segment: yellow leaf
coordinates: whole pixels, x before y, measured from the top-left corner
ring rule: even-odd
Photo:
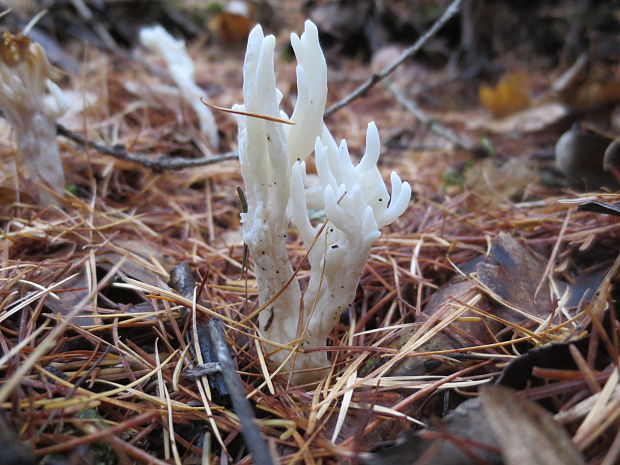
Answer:
[[[481,86],[479,90],[479,97],[483,106],[492,112],[494,116],[504,116],[510,114],[528,107],[530,102],[529,95],[529,88],[527,76],[523,71],[509,74],[501,79],[496,86]]]

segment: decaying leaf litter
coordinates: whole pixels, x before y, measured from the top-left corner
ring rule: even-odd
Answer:
[[[549,76],[528,68],[529,86],[518,73],[479,93],[486,110],[470,98],[468,107],[450,109],[450,98],[437,108],[441,87],[462,90],[461,106],[478,82],[453,83],[446,68],[425,68],[423,57],[403,63],[389,78],[335,113],[328,120],[336,137],[347,139],[353,153],[361,152],[366,123],[372,118],[380,123],[384,149],[382,172],[397,168],[417,193],[408,210],[374,246],[352,308],[343,315],[327,348],[332,364],[329,377],[316,386],[290,386],[286,377],[270,375],[251,315],[257,308],[251,258],[245,271],[239,220],[239,163],[230,160],[171,172],[159,165],[155,171],[133,161],[113,159],[98,149],[148,158],[181,157],[199,159],[235,151],[236,126],[228,115],[215,113],[222,145],[214,150],[201,135],[191,108],[162,97],[160,86],[172,86],[163,66],[135,42],[131,47],[141,62],[130,62],[127,53],[82,45],[74,56],[80,71],[66,75],[60,87],[69,92],[71,108],[60,122],[70,137],[58,137],[68,188],[55,207],[41,208],[15,166],[11,129],[4,122],[1,332],[3,384],[0,390],[6,444],[15,443],[16,434],[26,443],[13,453],[23,464],[32,456],[64,463],[81,456],[93,463],[263,463],[247,452],[257,445],[244,428],[232,393],[214,371],[207,374],[208,340],[222,335],[206,325],[216,317],[222,320],[230,352],[241,378],[237,383],[247,395],[270,456],[285,463],[365,462],[370,463],[520,463],[533,457],[546,463],[616,463],[619,454],[618,417],[618,327],[613,300],[617,265],[617,219],[576,206],[617,200],[615,193],[576,194],[538,153],[549,151],[565,129],[589,115],[567,118],[583,101],[569,102],[553,87],[571,64],[557,65]],[[241,101],[241,66],[245,39],[235,44],[214,23],[210,44],[188,42],[199,84],[207,90],[209,103],[228,108]],[[335,50],[330,60],[330,103],[346,96],[371,75],[368,66]],[[284,59],[277,62],[278,80],[294,90],[294,64]],[[299,28],[304,18],[285,9],[279,39]],[[302,262],[305,251],[291,229],[289,252],[294,264]],[[598,86],[612,105],[614,79]],[[180,263],[188,263],[180,281],[169,278]],[[594,85],[586,80],[577,90],[586,95]],[[441,34],[425,45],[442,48]],[[515,445],[511,435],[536,439]],[[464,21],[470,6],[464,5],[456,20]],[[458,139],[446,138],[441,129],[451,131]],[[523,89],[536,96],[525,102]]]

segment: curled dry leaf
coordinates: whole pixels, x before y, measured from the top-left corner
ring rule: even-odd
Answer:
[[[468,400],[462,403],[433,428],[425,429],[412,434],[405,435],[394,441],[388,441],[375,445],[372,452],[364,455],[363,460],[366,465],[414,464],[418,461],[430,465],[473,465],[483,463],[490,465],[501,465],[502,461],[497,448],[498,442],[493,430],[482,411],[480,400],[476,398]]]
[[[462,275],[458,275],[443,286],[432,296],[422,312],[425,321],[434,320],[433,326],[449,319],[454,319],[446,329],[433,335],[428,341],[417,348],[416,353],[456,349],[495,342],[495,335],[505,327],[498,321],[474,311],[478,309],[490,316],[495,316],[512,323],[526,323],[529,317],[542,320],[553,310],[549,292],[541,291],[535,296],[537,288],[543,276],[546,262],[540,255],[507,234],[501,233],[494,240],[489,256],[477,258],[469,262],[461,269]],[[391,376],[408,376],[426,374],[454,366],[455,359],[462,360],[463,355],[448,354],[426,356],[406,357],[392,367],[389,372]],[[406,328],[398,332],[392,340],[390,347],[401,348],[411,340],[422,325]],[[467,302],[476,302],[456,319],[454,313],[467,306]],[[382,363],[379,358],[368,368],[375,368]],[[517,313],[514,308],[522,311]]]
[[[526,464],[549,465],[585,465],[585,462],[573,445],[566,431],[553,419],[552,415],[541,407],[519,395],[510,389],[500,386],[487,386],[482,390],[481,401],[486,418],[494,434],[498,439],[506,465],[521,465]]]

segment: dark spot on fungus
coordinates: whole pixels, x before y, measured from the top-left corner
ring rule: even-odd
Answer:
[[[381,201],[384,199],[380,198],[378,200],[379,202],[383,202]]]
[[[269,313],[270,311],[269,316],[264,328],[264,331],[267,331],[270,327],[273,321],[274,315],[274,311],[273,307],[271,307],[268,309]]]
[[[335,244],[330,247],[333,249],[337,249],[339,246],[336,244]]]
[[[271,141],[270,135],[267,135],[267,140],[270,141]]]

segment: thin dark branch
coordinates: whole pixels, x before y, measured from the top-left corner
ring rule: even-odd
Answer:
[[[404,50],[396,60],[382,70],[374,74],[366,81],[352,92],[339,101],[334,104],[325,111],[324,117],[328,118],[336,112],[356,99],[363,95],[374,85],[385,78],[389,75],[408,58],[417,53],[434,34],[444,26],[446,22],[454,16],[458,11],[460,6],[461,0],[454,0],[448,7],[441,17],[432,25],[430,29],[419,38],[412,46]]]
[[[172,157],[160,156],[156,158],[151,158],[126,151],[123,147],[109,147],[86,138],[80,134],[68,129],[61,124],[57,124],[57,133],[83,146],[92,148],[103,154],[123,160],[140,164],[155,171],[172,170],[179,170],[191,167],[202,166],[238,158],[237,153],[229,152],[206,158],[205,157],[193,159],[181,157]],[[454,0],[439,19],[434,23],[428,31],[424,34],[410,47],[403,51],[399,58],[379,72],[372,75],[368,80],[347,96],[327,109],[324,116],[326,118],[366,93],[371,87],[388,76],[409,57],[417,53],[432,36],[451,18],[457,13],[460,6],[461,0]]]
[[[244,391],[242,381],[237,371],[237,367],[230,354],[224,333],[221,320],[214,318],[210,318],[208,325],[211,341],[216,350],[217,356],[222,368],[222,373],[232,401],[234,411],[239,418],[242,430],[243,437],[256,465],[273,465],[273,461],[266,442],[262,436],[255,418],[252,407]]]
[[[405,94],[388,80],[383,83],[387,89],[402,106],[411,113],[432,132],[454,143],[457,148],[468,151],[477,155],[485,154],[485,149],[480,145],[473,144],[457,135],[449,129],[445,127],[435,119],[428,115],[422,110],[411,100],[407,98]]]
[[[160,156],[156,158],[151,158],[126,151],[122,146],[109,147],[90,140],[80,134],[70,130],[60,124],[57,124],[57,134],[67,138],[82,146],[93,148],[99,152],[123,160],[138,163],[155,171],[170,170],[179,170],[187,168],[218,163],[223,161],[237,159],[238,155],[234,152],[229,152],[217,155],[207,158],[203,157],[194,159],[181,157],[172,157]]]

